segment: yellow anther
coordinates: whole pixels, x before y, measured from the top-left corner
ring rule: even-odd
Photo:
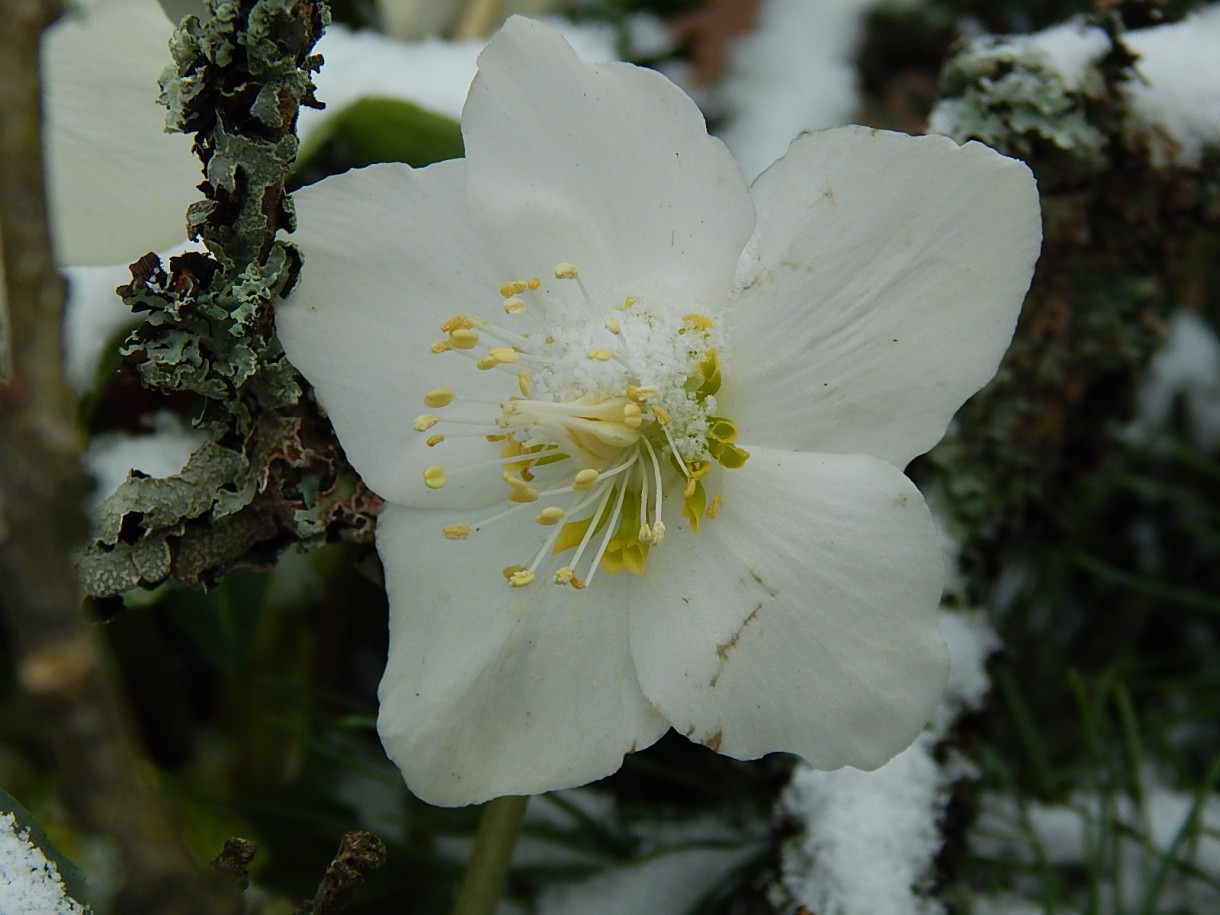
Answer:
[[[556,265],[554,269],[554,275],[556,279],[576,279],[579,275],[579,270],[576,265],[564,262]]]
[[[526,570],[524,566],[518,565],[512,565],[502,569],[502,574],[505,579],[511,579],[513,576]]]
[[[478,359],[475,364],[478,369],[483,370],[488,370],[494,368],[500,364],[499,361],[489,354]]]
[[[706,518],[714,519],[719,512],[723,504],[723,500],[722,496],[717,494],[708,505],[705,511]]]
[[[713,328],[713,323],[711,319],[704,315],[696,313],[690,313],[683,316],[684,321],[691,324],[700,329],[705,330],[709,330]]]
[[[507,298],[524,292],[527,288],[531,288],[528,282],[518,280],[516,281],[508,281],[501,286],[499,291],[501,296]]]
[[[534,502],[539,498],[539,491],[532,487],[526,486],[523,488],[513,488],[509,493],[508,500],[515,503],[526,504]]]
[[[452,390],[445,388],[436,388],[428,391],[424,397],[424,402],[426,406],[433,408],[438,408],[446,406],[452,401],[454,394]]]
[[[447,478],[442,467],[438,465],[430,465],[423,471],[423,478],[426,486],[431,489],[436,490],[442,488],[447,482]]]
[[[561,508],[557,506],[550,506],[542,510],[536,517],[537,524],[546,525],[553,525],[559,522],[565,515],[565,511]]]
[[[662,520],[656,520],[652,526],[652,545],[660,545],[664,537],[666,528]]]
[[[450,351],[455,347],[447,340],[437,340],[431,344],[429,348],[431,353],[435,354],[439,354]]]
[[[518,362],[520,353],[511,347],[494,347],[489,350],[487,355],[495,359],[498,364],[506,364]]]
[[[447,539],[452,540],[465,540],[469,536],[470,530],[470,525],[463,523],[456,523],[454,524],[445,525],[442,529],[443,536]]]
[[[477,345],[479,338],[478,332],[468,328],[460,328],[450,332],[449,341],[453,348],[461,350],[466,350],[471,349]]]
[[[553,581],[557,584],[563,585],[568,584],[578,590],[585,588],[585,582],[577,576],[572,568],[564,566],[557,570],[554,575]]]
[[[429,437],[426,441],[426,445],[429,447],[434,447],[445,440],[444,434],[436,434]]]
[[[486,441],[493,443],[507,440],[507,435],[503,434],[490,434],[484,436]]]
[[[638,303],[638,298],[631,296],[625,298],[622,306],[624,310],[628,310]]]
[[[641,409],[639,405],[635,403],[629,403],[623,406],[623,423],[630,428],[638,428],[642,423],[643,418]]]
[[[527,284],[528,290],[536,290],[540,288],[541,284],[540,278],[534,277],[529,280]]]
[[[518,387],[522,397],[530,397],[530,385],[528,372],[524,369],[518,370]]]
[[[612,315],[605,319],[605,326],[608,331],[613,334],[618,335],[621,333],[621,325],[617,318]]]
[[[508,579],[509,587],[518,588],[524,587],[532,583],[535,579],[535,574],[527,569],[522,569],[513,573]]]
[[[506,298],[503,304],[503,309],[506,314],[524,314],[526,311],[526,305],[523,299],[515,295]]]
[[[652,530],[648,524],[644,522],[641,526],[637,535],[637,539],[643,544],[650,544],[652,541]]]
[[[664,426],[669,424],[670,420],[670,413],[662,406],[658,404],[652,406],[652,410],[657,422]]]
[[[605,362],[613,359],[613,354],[609,349],[601,348],[592,348],[587,351],[586,358],[592,360]]]
[[[528,488],[528,483],[522,479],[506,471],[507,472],[502,473],[502,480],[512,488],[517,489],[521,489]]]
[[[422,432],[426,431],[434,427],[440,421],[435,415],[429,414],[423,414],[416,418],[413,426],[415,431]]]
[[[598,479],[600,475],[596,469],[590,468],[586,468],[575,474],[572,486],[574,490],[581,491],[590,489]]]
[[[698,482],[697,478],[693,476],[689,476],[686,480],[683,495],[683,500],[689,500],[694,495]]]
[[[456,330],[463,329],[471,329],[474,325],[470,318],[459,314],[453,316],[440,325],[440,330],[445,333],[451,333]]]

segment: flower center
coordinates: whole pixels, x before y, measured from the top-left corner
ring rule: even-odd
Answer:
[[[468,400],[487,410],[487,419],[451,418],[431,412],[416,418],[415,427],[433,448],[451,437],[478,435],[499,450],[485,462],[454,468],[434,463],[423,470],[425,485],[439,491],[458,473],[499,473],[508,505],[479,522],[447,524],[441,533],[451,540],[464,540],[524,510],[545,533],[532,561],[502,570],[510,587],[526,587],[545,574],[553,581],[580,589],[591,583],[597,571],[642,573],[650,549],[663,542],[665,508],[680,498],[682,512],[697,535],[701,519],[714,517],[721,505],[720,495],[709,500],[704,481],[711,467],[740,468],[749,454],[734,444],[738,432],[731,421],[714,413],[721,378],[715,322],[700,313],[664,319],[635,297],[601,310],[593,304],[574,264],[558,264],[554,277],[575,284],[582,303],[575,309],[557,307],[538,279],[506,282],[500,289],[507,327],[476,316],[455,315],[439,327],[446,336],[430,345],[431,354],[470,359],[476,369],[512,375],[512,394],[497,402]],[[424,404],[437,411],[466,399],[448,387],[427,391]]]

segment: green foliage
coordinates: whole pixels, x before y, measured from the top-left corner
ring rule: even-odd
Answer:
[[[458,121],[398,99],[365,97],[328,116],[311,136],[309,142],[301,150],[300,163],[306,166],[325,144],[336,148],[329,152],[329,158],[341,157],[346,166],[359,167],[380,162],[401,162],[417,167],[444,160],[462,157],[465,151]]]

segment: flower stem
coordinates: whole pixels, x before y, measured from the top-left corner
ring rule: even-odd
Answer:
[[[523,820],[528,797],[516,796],[504,796],[484,803],[474,845],[458,897],[450,915],[492,915],[499,901],[507,875],[514,845]]]

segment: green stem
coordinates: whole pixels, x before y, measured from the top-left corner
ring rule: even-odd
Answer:
[[[497,907],[508,874],[513,848],[523,820],[528,797],[506,796],[491,800],[484,804],[473,848],[459,894],[451,915],[492,915]]]

